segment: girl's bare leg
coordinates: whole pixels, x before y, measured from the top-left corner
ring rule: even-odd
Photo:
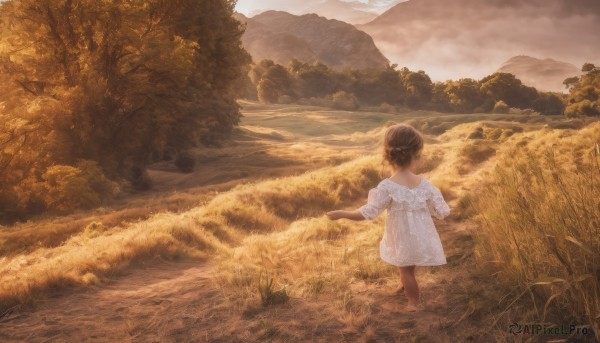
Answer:
[[[396,289],[393,292],[394,295],[399,295],[403,293],[404,291],[404,286],[401,281],[400,283]],[[402,277],[402,268],[399,267],[400,277]]]
[[[415,266],[409,266],[407,267],[400,267],[401,271],[401,279],[404,289],[406,295],[408,299],[409,306],[417,306],[419,303],[419,290],[418,285],[416,281],[415,274]]]
[[[394,291],[395,292],[393,293],[398,295],[403,293],[404,291],[404,287],[401,283]]]

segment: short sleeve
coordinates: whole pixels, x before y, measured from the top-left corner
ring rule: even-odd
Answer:
[[[371,189],[368,194],[367,204],[366,204],[359,208],[360,212],[366,220],[372,220],[379,216],[391,203],[391,197],[388,191],[378,186],[378,187]]]
[[[442,194],[440,190],[436,187],[433,184],[429,183],[429,196],[427,199],[427,203],[430,213],[434,216],[439,219],[443,219],[450,214],[450,209],[448,205],[444,199]]]

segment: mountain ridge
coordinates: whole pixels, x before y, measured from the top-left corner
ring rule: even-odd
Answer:
[[[347,67],[360,68],[384,67],[390,62],[377,48],[373,40],[368,34],[357,29],[352,25],[336,19],[330,19],[314,14],[295,15],[282,11],[269,10],[250,18],[238,14],[237,19],[246,23],[246,31],[242,38],[243,45],[253,57],[254,62],[264,59],[271,59],[277,63],[285,65],[295,58],[301,61],[310,63],[320,61],[334,69]]]
[[[581,69],[572,64],[556,60],[549,58],[541,59],[529,56],[521,55],[511,58],[501,65],[497,72],[502,72],[514,74],[518,78],[525,84],[534,87],[539,90],[557,92],[566,92],[566,88],[563,84],[564,79],[582,74]]]

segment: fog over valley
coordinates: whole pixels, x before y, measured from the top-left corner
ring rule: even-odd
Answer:
[[[512,57],[524,55],[543,60],[548,58],[580,67],[585,62],[600,63],[600,2],[592,0],[569,1],[565,0],[502,1],[464,0],[355,1],[351,2],[337,0],[317,1],[294,1],[239,1],[236,8],[240,12],[251,17],[266,10],[280,10],[296,14],[315,13],[330,19],[337,19],[353,24],[370,35],[379,49],[391,62],[415,70],[425,70],[433,80],[440,81],[467,77],[479,78],[496,71]]]

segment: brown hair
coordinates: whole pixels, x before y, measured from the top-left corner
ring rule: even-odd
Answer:
[[[384,160],[395,166],[402,167],[406,167],[410,165],[413,160],[418,160],[424,145],[424,141],[422,135],[415,129],[411,126],[406,124],[397,124],[388,128],[384,137]]]

